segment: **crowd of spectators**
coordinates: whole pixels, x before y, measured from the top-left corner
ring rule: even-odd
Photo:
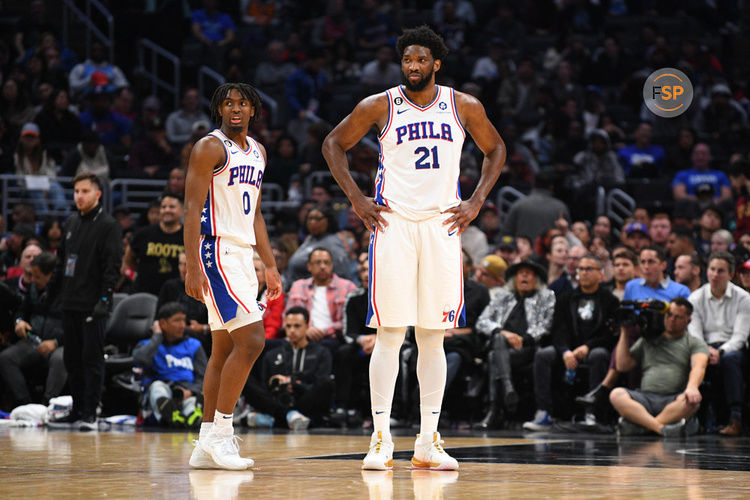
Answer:
[[[268,350],[281,361],[260,360],[245,393],[251,425],[325,423],[357,426],[368,414],[366,365],[375,335],[365,324],[369,234],[330,180],[306,182],[312,173],[328,171],[319,148],[326,134],[363,97],[401,82],[394,44],[401,27],[427,23],[443,36],[450,49],[437,81],[478,97],[506,143],[508,159],[490,200],[502,186],[511,186],[528,195],[503,212],[489,201],[463,237],[467,326],[446,333],[449,387],[446,393],[446,419],[487,429],[527,420],[528,429],[546,429],[555,421],[579,413],[590,426],[613,421],[611,402],[628,403],[618,385],[637,388],[637,379],[619,368],[613,301],[689,298],[693,311],[678,303],[668,330],[677,339],[683,317],[694,318],[685,331],[708,344],[707,399],[702,426],[731,434],[741,433],[746,380],[750,276],[750,139],[745,64],[732,49],[742,2],[497,2],[484,0],[321,2],[255,1],[148,2],[146,7],[111,6],[117,20],[145,19],[126,36],[151,38],[181,56],[185,71],[177,109],[166,94],[153,95],[136,70],[132,55],[117,49],[114,62],[101,42],[76,50],[63,44],[54,1],[32,0],[22,13],[0,6],[0,86],[0,174],[14,174],[28,201],[16,203],[0,224],[0,258],[3,348],[0,375],[6,408],[60,393],[60,336],[55,329],[54,297],[45,296],[44,274],[62,239],[60,214],[73,209],[58,178],[92,171],[106,184],[115,179],[160,179],[165,191],[143,214],[121,204],[112,213],[121,226],[125,251],[116,293],[148,292],[159,297],[159,313],[148,350],[151,357],[158,342],[180,343],[183,329],[210,353],[206,308],[185,294],[181,219],[186,165],[193,144],[212,129],[194,76],[199,65],[208,65],[228,79],[251,82],[278,103],[277,109],[264,109],[250,132],[269,152],[265,183],[279,185],[286,207],[266,211],[274,254],[283,277],[285,296],[265,306]],[[665,119],[649,113],[642,99],[642,83],[653,70],[671,66],[686,72],[695,90],[691,107],[677,118]],[[368,193],[378,165],[376,131],[349,152],[352,169]],[[637,206],[623,221],[597,212],[598,188],[625,190]],[[467,140],[461,162],[461,193],[470,195],[479,175],[482,151]],[[397,415],[408,421],[414,382],[408,344],[404,349]],[[19,387],[19,371],[48,367],[53,376],[40,395]],[[164,403],[165,390],[144,399],[155,413],[182,406]],[[160,331],[175,316],[186,315],[179,335]],[[301,367],[298,352],[306,352],[320,362]],[[155,29],[158,16],[169,16],[172,27]],[[281,409],[303,402],[285,423]],[[17,347],[32,340],[29,330],[42,341],[32,349]],[[461,404],[464,395],[477,404]],[[644,356],[641,344],[633,359]]]

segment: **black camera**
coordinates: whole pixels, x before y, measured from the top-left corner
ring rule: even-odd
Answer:
[[[651,340],[660,336],[664,331],[664,316],[669,309],[669,303],[659,300],[650,299],[652,300],[635,301],[631,300],[622,301],[620,307],[615,311],[614,318],[614,322],[617,327],[623,326],[630,328],[637,326],[640,330],[642,336],[647,340]]]
[[[275,378],[271,381],[270,386],[271,392],[275,400],[284,408],[292,408],[294,405],[294,394],[288,390],[290,383],[281,383],[278,378]]]

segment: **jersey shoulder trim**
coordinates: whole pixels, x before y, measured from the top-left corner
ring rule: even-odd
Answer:
[[[450,95],[453,114],[455,120],[461,130],[465,139],[466,136],[466,131],[464,126],[459,117],[455,97],[455,90],[452,88],[450,88]]]
[[[386,123],[382,131],[377,138],[381,139],[387,134],[393,121],[394,110],[394,106],[391,102],[391,95],[390,90],[386,90],[385,92],[388,105],[388,118]]]

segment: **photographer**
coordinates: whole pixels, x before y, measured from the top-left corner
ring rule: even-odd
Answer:
[[[689,299],[694,308],[693,319],[688,328],[690,334],[707,342],[709,353],[708,379],[713,382],[712,396],[720,402],[721,396],[718,388],[722,386],[725,400],[730,412],[728,425],[719,431],[721,435],[736,436],[742,433],[743,381],[743,368],[750,324],[750,295],[741,288],[730,282],[735,268],[734,256],[725,251],[717,251],[710,255],[707,269],[708,283],[692,293]]]
[[[286,421],[291,430],[304,430],[310,425],[310,418],[322,417],[330,411],[334,390],[331,378],[332,362],[330,353],[326,347],[317,342],[309,342],[306,334],[309,324],[309,313],[304,307],[294,306],[285,312],[284,323],[288,342],[264,355],[261,373],[262,385],[250,380],[246,386],[244,393],[248,403],[258,411],[270,415],[278,422]]]
[[[616,350],[616,364],[618,372],[628,371],[640,363],[642,374],[640,390],[617,388],[610,393],[610,401],[621,417],[618,428],[621,435],[638,434],[650,430],[665,437],[677,437],[686,432],[686,419],[698,410],[701,400],[699,387],[703,379],[708,361],[708,348],[704,341],[686,333],[693,307],[689,301],[681,297],[672,299],[664,318],[665,331],[655,338],[641,337],[632,347],[628,349],[628,327],[622,327]],[[697,425],[695,429],[687,429],[688,435],[697,431]]]
[[[159,308],[157,312],[158,328],[149,340],[143,340],[134,348],[133,355],[135,362],[145,370],[145,377],[142,383],[144,388],[143,408],[152,411],[156,421],[174,427],[199,427],[202,416],[202,384],[208,359],[199,340],[185,335],[186,323],[186,313],[182,305],[176,302],[168,302]]]

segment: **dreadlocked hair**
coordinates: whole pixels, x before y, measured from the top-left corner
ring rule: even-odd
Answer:
[[[443,60],[449,52],[448,47],[444,44],[443,38],[426,25],[423,25],[418,27],[410,29],[405,29],[397,41],[396,48],[400,58],[403,57],[404,50],[411,45],[416,45],[428,48],[435,60]]]
[[[222,103],[226,98],[229,92],[234,89],[238,90],[244,99],[248,100],[253,107],[254,113],[249,122],[250,126],[257,118],[262,110],[262,100],[255,88],[248,84],[237,82],[225,83],[216,88],[212,96],[209,111],[210,109],[211,118],[214,123],[221,125],[220,107]]]

